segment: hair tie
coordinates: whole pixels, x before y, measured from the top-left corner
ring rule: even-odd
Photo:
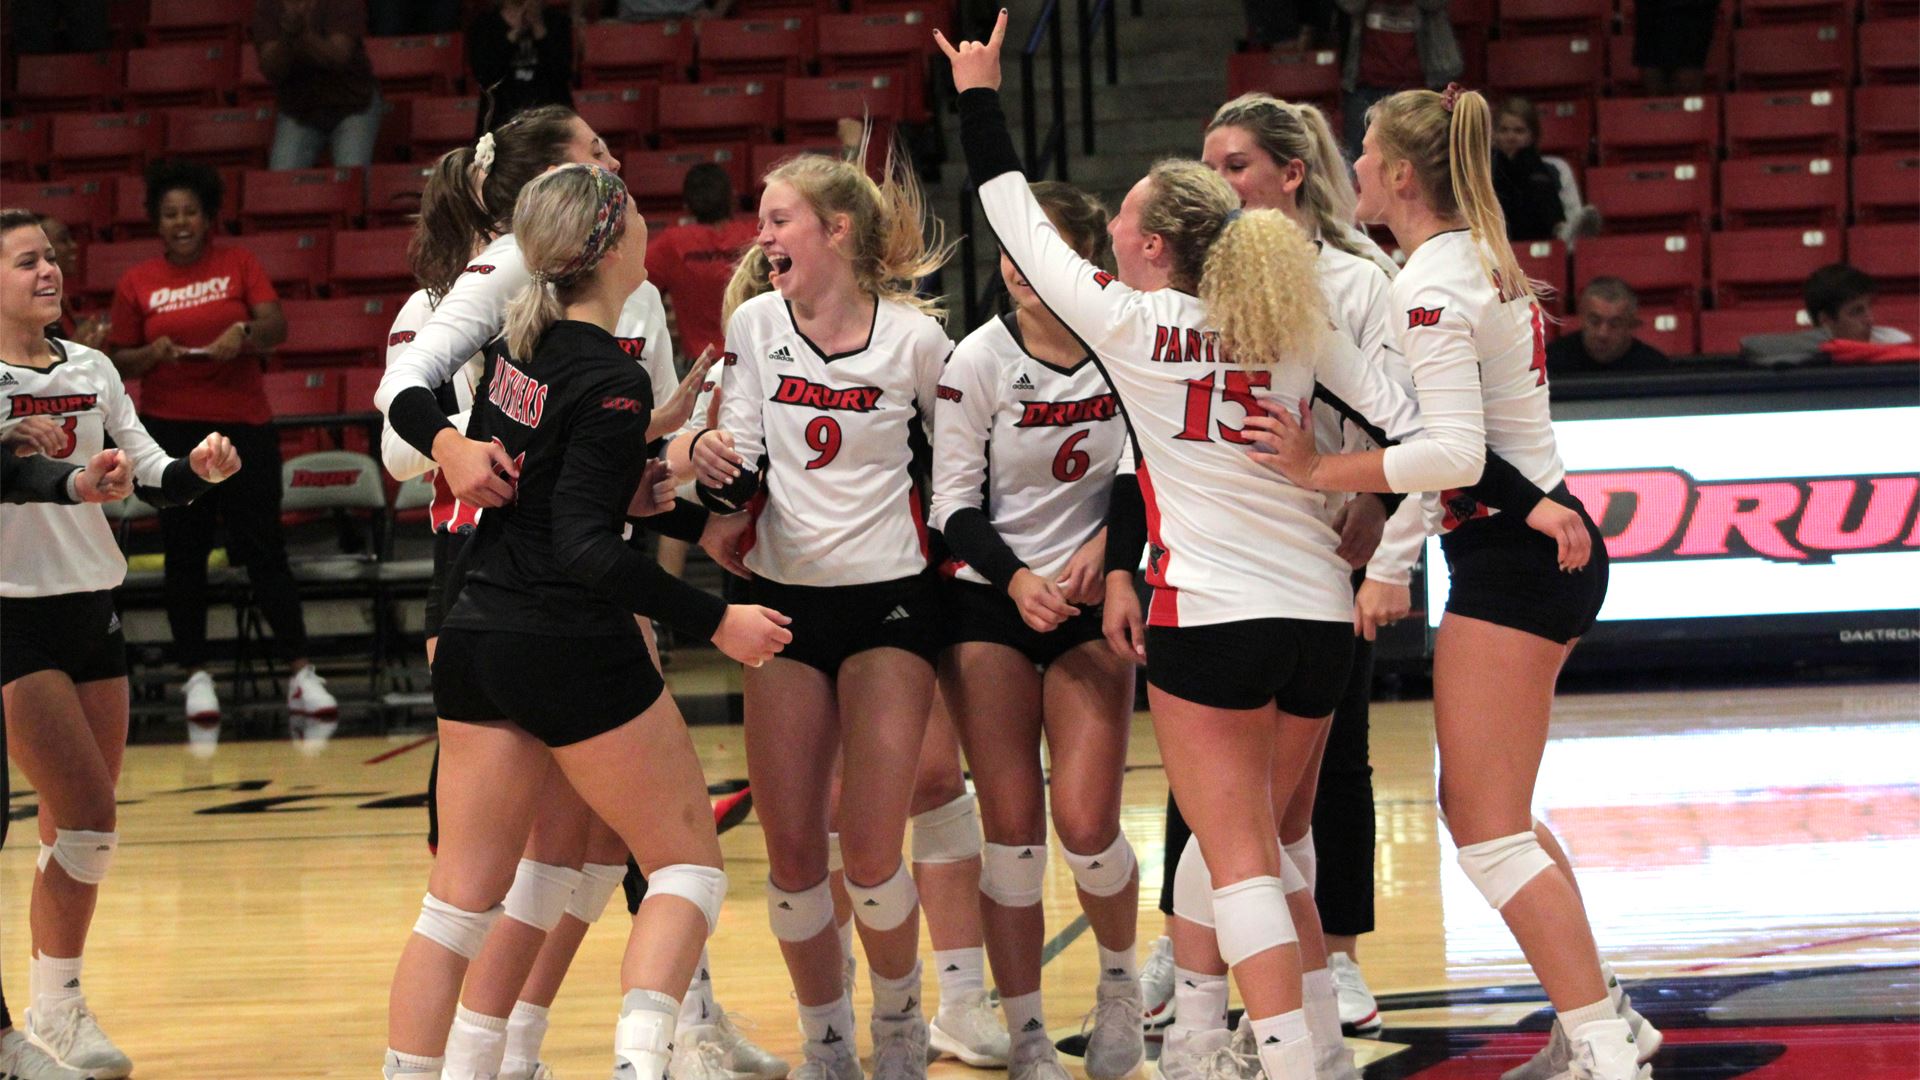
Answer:
[[[1244,212],[1243,208],[1234,208],[1227,213],[1223,222],[1222,228],[1223,230],[1232,224],[1243,216]]]
[[[479,137],[475,145],[473,156],[473,163],[481,178],[485,178],[488,174],[495,159],[495,139],[492,132],[488,132]]]
[[[1467,89],[1457,82],[1450,82],[1442,92],[1441,99],[1443,110],[1449,114],[1453,113],[1460,94]]]

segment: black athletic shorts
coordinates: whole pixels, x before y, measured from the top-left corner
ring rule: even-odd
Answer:
[[[552,748],[569,745],[620,727],[649,708],[666,689],[638,631],[631,635],[569,637],[447,627],[439,637],[431,676],[437,717],[473,723],[511,721]]]
[[[1559,569],[1557,545],[1551,538],[1528,527],[1521,516],[1505,512],[1472,520],[1441,537],[1450,577],[1445,611],[1512,628],[1564,644],[1590,631],[1602,606],[1608,586],[1609,564],[1603,537],[1582,506],[1562,484],[1548,497],[1579,512],[1586,523],[1593,544],[1589,564],[1572,574]]]
[[[968,642],[987,642],[1012,647],[1038,667],[1046,668],[1066,652],[1086,642],[1103,640],[1100,606],[1088,607],[1045,634],[1027,625],[1010,595],[991,586],[952,578],[944,586],[948,646]]]
[[[433,549],[433,576],[427,592],[424,614],[424,636],[430,638],[437,637],[445,617],[450,610],[449,595],[457,595],[457,590],[449,587],[448,576],[472,535],[471,531],[462,532],[446,531],[435,531]]]
[[[1246,710],[1273,704],[1283,713],[1308,718],[1329,717],[1345,693],[1353,652],[1352,623],[1282,618],[1265,618],[1191,627],[1147,626],[1147,679],[1152,686],[1189,702],[1216,708]]]
[[[109,590],[38,597],[0,597],[0,683],[7,683],[42,670],[56,670],[65,674],[76,684],[127,676],[126,648],[119,618]]]
[[[797,661],[835,677],[843,661],[866,650],[889,647],[905,650],[932,663],[946,643],[938,587],[931,572],[907,578],[855,585],[818,587],[788,585],[761,578],[752,579],[748,592],[750,602],[773,609],[793,619],[789,629],[794,638],[777,657]]]

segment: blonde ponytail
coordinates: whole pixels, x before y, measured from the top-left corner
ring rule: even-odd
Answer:
[[[550,327],[564,316],[564,307],[551,283],[535,280],[521,289],[511,298],[507,307],[503,335],[510,355],[522,361],[530,360],[539,340]]]
[[[513,234],[532,280],[509,300],[503,334],[510,355],[523,364],[531,360],[539,341],[553,323],[564,317],[566,299],[591,283],[601,258],[624,240],[628,190],[613,175],[595,164],[569,164],[546,172],[525,185],[515,203],[514,214],[519,226]],[[644,258],[644,249],[632,257]]]
[[[740,305],[756,296],[772,290],[770,279],[770,265],[763,249],[756,243],[749,246],[737,261],[723,294],[720,325],[724,329]]]
[[[1328,327],[1328,317],[1316,270],[1317,254],[1312,242],[1292,220],[1278,210],[1237,211],[1207,250],[1198,292],[1210,323],[1218,329],[1223,353],[1238,365],[1264,368],[1309,352],[1312,342]]]

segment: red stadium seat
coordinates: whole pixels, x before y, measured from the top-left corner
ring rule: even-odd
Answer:
[[[1895,86],[1862,86],[1853,94],[1854,134],[1861,152],[1920,149],[1920,96],[1911,87]]]
[[[661,87],[660,132],[662,146],[672,146],[694,141],[751,141],[768,139],[780,118],[780,81],[761,79],[689,84],[669,84]]]
[[[483,106],[479,97],[416,97],[407,102],[411,117],[408,142],[411,159],[417,162],[430,163],[448,150],[475,142],[479,110]]]
[[[1915,231],[1911,224],[1856,225],[1847,231],[1848,262],[1872,276],[1886,289],[1889,282],[1908,283],[1920,281],[1920,244],[1915,244]]]
[[[235,44],[252,22],[255,5],[249,0],[149,0],[147,7],[146,32],[150,41],[159,42],[190,41],[221,41]]]
[[[1852,160],[1853,181],[1852,204],[1856,222],[1862,224],[1885,222],[1909,222],[1920,219],[1920,156],[1912,152],[1884,152],[1858,155]]]
[[[902,118],[904,107],[903,97],[904,71],[886,74],[841,75],[786,80],[784,91],[784,124],[787,137],[798,139],[833,136],[838,119],[868,117],[875,125],[874,141],[883,144],[893,125]]]
[[[625,86],[603,85],[574,92],[574,109],[604,141],[615,155],[625,148],[637,146],[657,129],[659,84],[654,81]]]
[[[1697,333],[1697,313],[1686,308],[1642,308],[1639,313],[1640,325],[1635,331],[1636,337],[1671,357],[1692,356],[1699,352]]]
[[[766,74],[799,76],[805,74],[815,55],[812,17],[790,16],[782,18],[705,19],[698,26],[698,67],[702,79]]]
[[[412,94],[451,94],[459,89],[465,73],[465,59],[461,34],[454,33],[419,36],[367,37],[364,41],[374,74],[384,94],[392,96]]]
[[[1541,129],[1537,148],[1540,153],[1565,157],[1577,170],[1590,160],[1594,129],[1593,101],[1584,98],[1579,100],[1535,103]]]
[[[343,386],[342,411],[349,413],[375,413],[374,396],[384,373],[383,366],[366,365],[347,368],[340,372]]]
[[[1528,278],[1547,286],[1552,290],[1552,295],[1540,298],[1543,309],[1555,314],[1569,309],[1568,286],[1569,280],[1567,251],[1562,240],[1517,242],[1511,245],[1521,268]]]
[[[407,291],[415,287],[407,252],[413,229],[403,227],[342,232],[335,235],[329,279],[332,291],[361,294]]]
[[[1759,91],[1728,94],[1724,101],[1727,150],[1731,157],[1791,154],[1836,156],[1845,153],[1847,142],[1847,96],[1845,90],[1818,90],[1810,91]]]
[[[168,110],[165,149],[168,154],[189,157],[209,164],[237,164],[263,168],[267,163],[276,124],[274,110],[266,105],[244,108],[179,108]]]
[[[249,42],[240,46],[240,57],[236,88],[236,102],[243,105],[264,102],[273,102],[276,98],[276,91],[259,67],[257,49]]]
[[[192,42],[130,50],[126,62],[125,93],[128,107],[180,105],[216,106],[223,104],[236,87],[238,78],[238,52],[234,45],[224,42]]]
[[[1834,229],[1757,229],[1714,233],[1710,238],[1711,287],[1716,308],[1777,305],[1799,299],[1807,276],[1820,267],[1843,261],[1841,231]]]
[[[589,25],[584,32],[584,58],[581,66],[585,85],[652,79],[673,83],[685,81],[694,62],[695,36],[689,25],[676,21],[633,23],[605,20]]]
[[[23,108],[37,111],[78,110],[102,110],[123,90],[125,54],[117,51],[20,56],[17,63],[17,83],[12,102]]]
[[[104,302],[112,297],[120,279],[127,269],[137,264],[159,257],[163,253],[157,240],[150,236],[145,238],[116,242],[95,242],[87,246],[83,276],[79,290],[82,295]]]
[[[341,410],[343,383],[338,373],[324,371],[275,371],[262,375],[262,385],[272,414],[275,418],[338,414]],[[293,313],[289,312],[289,334],[293,333]],[[322,301],[306,303],[330,303]]]
[[[1741,25],[1750,26],[1818,22],[1851,22],[1853,17],[1854,0],[1739,0],[1738,8]]]
[[[0,176],[10,180],[26,180],[37,176],[47,165],[51,139],[51,119],[47,117],[22,117],[0,120]]]
[[[1850,28],[1832,22],[1744,28],[1734,31],[1734,82],[1738,89],[1825,88],[1851,81],[1853,69],[1853,46]]]
[[[1610,35],[1608,43],[1608,88],[1617,93],[1638,92],[1641,87],[1642,75],[1633,60],[1634,35],[1630,33]],[[1732,66],[1731,25],[1724,22],[1717,27],[1709,45],[1705,69],[1708,87],[1719,88],[1729,85]]]
[[[1309,101],[1337,108],[1341,98],[1342,69],[1338,52],[1331,50],[1311,51],[1259,51],[1235,53],[1228,57],[1228,98],[1251,92],[1263,92],[1286,101]]]
[[[1696,311],[1699,307],[1699,296],[1705,280],[1705,253],[1699,235],[1680,233],[1592,237],[1581,240],[1574,256],[1574,288],[1576,294],[1596,277],[1611,276],[1627,281],[1646,305]]]
[[[145,207],[145,182],[143,176],[135,174],[117,176],[114,185],[114,200],[110,224],[117,238],[123,239],[151,234],[151,225]]]
[[[824,14],[818,22],[819,68],[822,75],[904,71],[903,100],[906,119],[924,123],[931,118],[926,66],[933,49],[931,30],[942,25],[951,34],[951,16],[945,4],[923,4],[875,6],[845,14]]]
[[[1491,42],[1488,53],[1488,81],[1493,87],[1506,93],[1550,97],[1592,94],[1599,89],[1604,73],[1604,39],[1587,35],[1563,35],[1511,39]]]
[[[1599,161],[1607,165],[1636,161],[1693,161],[1713,158],[1719,145],[1719,99],[1715,96],[1692,95],[1677,97],[1606,99],[1597,103]]]
[[[420,197],[432,168],[431,164],[411,163],[407,164],[375,164],[368,171],[368,186],[366,204],[368,223],[371,227],[395,226],[409,223],[418,212]]]
[[[1601,211],[1606,228],[1612,232],[1658,231],[1677,229],[1699,231],[1713,212],[1713,167],[1704,162],[1673,165],[1630,165],[1594,167],[1586,172],[1586,191],[1589,202]]]
[[[261,264],[269,279],[283,296],[307,297],[326,285],[329,276],[331,246],[328,232],[319,230],[254,233],[233,241],[249,250]]]
[[[1920,0],[1864,0],[1863,16],[1868,21],[1891,19],[1920,17]]]
[[[138,111],[121,113],[60,114],[52,117],[51,168],[56,177],[78,173],[123,172],[138,169],[160,152],[165,126],[159,113]]]
[[[53,183],[11,187],[6,194],[6,203],[53,217],[66,225],[75,238],[83,241],[101,236],[112,222],[114,180],[102,177],[78,179]]]
[[[356,297],[339,299],[286,301],[283,307],[288,326],[288,338],[274,351],[291,367],[337,364],[383,365],[386,340],[399,305],[386,297]],[[341,407],[337,401],[328,411],[338,411]],[[371,408],[371,393],[364,407]]]
[[[1812,325],[1801,306],[1797,304],[1708,311],[1700,314],[1700,353],[1707,355],[1738,355],[1741,339],[1754,334],[1785,334],[1808,330]]]
[[[1722,219],[1728,229],[1794,225],[1836,229],[1845,225],[1847,201],[1847,159],[1834,157],[1803,158],[1771,157],[1726,161],[1720,168]]]
[[[1860,26],[1859,61],[1861,82],[1871,84],[1911,84],[1920,81],[1920,19],[1909,18],[1871,21]]]
[[[749,155],[747,147],[741,144],[698,145],[691,145],[655,151],[637,151],[623,157],[621,175],[643,213],[651,212],[674,214],[683,210],[682,187],[686,172],[696,164],[711,163],[719,165],[727,171],[737,193],[750,191],[748,180]]]
[[[1614,7],[1612,0],[1500,0],[1499,21],[1503,37],[1533,36],[1552,34],[1585,34],[1597,37],[1612,22]]]
[[[359,168],[325,168],[283,171],[254,170],[244,174],[239,195],[239,217],[243,230],[315,228],[346,229],[365,211],[365,177]]]

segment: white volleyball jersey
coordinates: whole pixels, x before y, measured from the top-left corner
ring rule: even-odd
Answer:
[[[509,233],[496,239],[472,259],[414,336],[410,348],[397,357],[392,355],[375,397],[376,407],[384,413],[398,393],[413,386],[433,390],[452,379],[456,371],[502,331],[508,301],[531,280],[515,238]]]
[[[1554,489],[1565,477],[1551,422],[1545,352],[1544,316],[1531,297],[1502,300],[1466,229],[1437,234],[1419,247],[1393,281],[1392,296],[1403,349],[1411,369],[1428,439],[1387,449],[1384,464],[1388,481],[1395,491],[1436,491],[1447,506],[1446,528],[1493,511],[1456,491],[1480,480],[1484,453],[1496,453],[1543,491]]]
[[[910,477],[912,429],[918,424],[929,441],[940,372],[953,346],[937,321],[906,304],[880,300],[865,348],[827,356],[800,331],[783,297],[769,292],[740,305],[726,330],[727,370],[717,426],[731,434],[740,457],[760,471],[764,498],[746,564],[756,574],[784,584],[818,586],[869,583],[904,578],[924,570],[927,559],[923,509]]]
[[[659,289],[650,282],[643,282],[625,301],[614,331],[614,337],[621,348],[636,359],[647,373],[652,385],[654,410],[663,408],[677,388],[679,380],[673,357],[673,347],[667,327],[666,313]]]
[[[1243,422],[1264,395],[1291,403],[1312,397],[1316,381],[1397,440],[1419,432],[1418,416],[1406,395],[1329,325],[1310,353],[1261,370],[1238,367],[1223,352],[1199,298],[1170,289],[1137,292],[1081,258],[1057,235],[1018,172],[1008,172],[981,185],[978,194],[1002,246],[1043,301],[1091,348],[1120,397],[1144,461],[1138,471],[1152,544],[1147,578],[1156,588],[1149,623],[1184,626],[1276,617],[1345,622],[1351,618],[1350,570],[1337,556],[1322,494],[1296,486],[1249,458]]]
[[[103,353],[67,340],[51,342],[59,358],[45,370],[0,362],[1,436],[34,415],[60,418],[67,442],[52,458],[81,467],[104,448],[108,438],[129,457],[138,484],[158,488],[171,459],[144,429],[110,359]],[[123,582],[127,565],[104,513],[98,504],[35,504],[0,506],[0,597],[37,597],[114,589]]]
[[[931,525],[943,530],[952,514],[963,507],[983,508],[995,531],[1028,568],[1050,580],[1064,570],[1072,554],[1103,527],[1113,477],[1127,436],[1116,396],[1090,357],[1065,370],[1031,356],[1018,338],[1017,320],[1010,314],[982,325],[956,347],[939,384],[934,441],[934,468]],[[954,574],[965,581],[987,583],[978,570],[958,562]]]

